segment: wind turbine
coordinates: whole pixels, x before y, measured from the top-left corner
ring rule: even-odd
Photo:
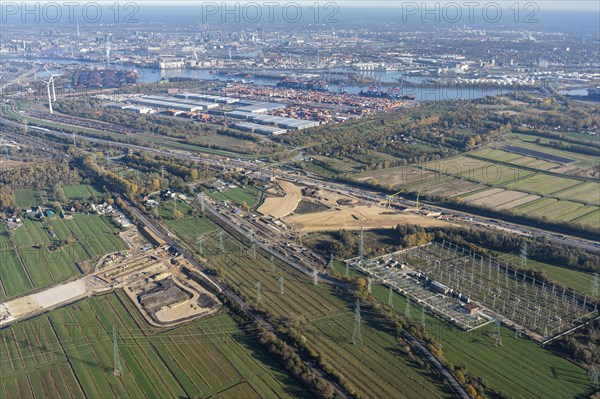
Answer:
[[[50,77],[48,81],[46,82],[47,86],[48,104],[50,113],[53,113],[52,101],[56,101],[55,87],[54,82],[54,78],[53,80],[54,75],[44,66],[44,70],[48,73]],[[52,90],[49,88],[52,87]]]

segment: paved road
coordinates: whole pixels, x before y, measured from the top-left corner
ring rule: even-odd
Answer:
[[[416,347],[427,359],[449,384],[457,396],[462,399],[471,399],[470,395],[465,390],[456,379],[454,376],[419,340],[407,331],[405,329],[402,334],[404,338],[405,338],[410,342],[411,346]]]

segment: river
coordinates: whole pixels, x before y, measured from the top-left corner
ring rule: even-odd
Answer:
[[[497,95],[509,93],[514,89],[503,87],[491,87],[470,85],[452,86],[425,84],[427,78],[419,76],[409,76],[403,75],[402,71],[366,71],[360,72],[341,68],[331,70],[331,74],[344,72],[357,73],[369,78],[375,78],[383,83],[388,84],[383,86],[383,90],[396,87],[400,89],[399,79],[403,78],[405,82],[410,83],[401,88],[402,94],[415,96],[416,101],[430,101],[472,99],[481,98],[490,95]],[[138,67],[119,64],[111,64],[110,67],[129,69],[135,68],[138,73],[138,81],[145,83],[155,83],[164,78],[181,77],[208,80],[217,80],[226,81],[230,79],[241,82],[242,78],[211,74],[209,69],[202,69],[184,68],[160,70],[155,68]],[[0,57],[1,60],[22,61],[34,61],[70,65],[74,64],[85,65],[105,66],[106,64],[58,58],[10,58]],[[351,94],[357,94],[362,90],[367,90],[370,84],[348,83],[341,87],[331,84],[328,91],[334,92],[345,91]],[[260,73],[277,74],[285,74],[291,76],[309,74],[322,77],[324,73],[319,71],[299,73],[295,71],[279,69],[260,70]],[[280,80],[273,77],[255,76],[257,77],[245,79],[261,85],[274,85]],[[252,75],[252,70],[242,71]]]

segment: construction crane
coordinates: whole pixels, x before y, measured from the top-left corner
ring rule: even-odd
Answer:
[[[391,208],[391,199],[401,193],[405,191],[404,189],[401,190],[391,195],[387,196],[387,207],[390,208]]]

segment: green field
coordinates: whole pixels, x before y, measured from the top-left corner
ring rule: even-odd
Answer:
[[[15,189],[15,199],[17,204],[21,209],[25,209],[33,207],[40,204],[40,200],[37,193],[32,189]]]
[[[486,386],[497,392],[502,392],[515,398],[531,399],[535,398],[544,399],[586,398],[592,391],[586,371],[544,349],[527,338],[516,339],[512,330],[502,327],[501,332],[503,339],[501,347],[496,347],[493,339],[484,334],[493,329],[490,325],[470,333],[463,331],[440,320],[429,313],[424,314],[426,330],[441,342],[444,355],[451,364],[466,366],[469,375],[483,378]],[[373,284],[372,295],[383,304],[388,304],[389,290],[385,286]],[[393,296],[394,309],[404,315],[406,310],[406,299],[394,291]],[[411,317],[420,324],[423,310],[411,303],[409,310]],[[337,272],[344,273],[343,267],[338,263]],[[360,276],[357,272],[351,270],[352,276]]]
[[[0,231],[0,238],[3,266],[0,270],[0,279],[2,283],[2,289],[0,293],[3,297],[9,297],[25,293],[64,280],[81,273],[75,263],[93,259],[104,254],[124,249],[124,245],[114,233],[115,228],[109,220],[95,215],[75,214],[73,220],[65,220],[58,218],[50,220],[46,226],[40,221],[25,219],[23,225],[13,232],[13,237],[6,237],[4,227]]]
[[[148,326],[126,296],[121,292],[85,300],[0,331],[4,355],[0,361],[0,395],[5,398],[61,398],[74,397],[105,398],[109,397],[128,398],[150,397],[163,398],[235,397],[242,392],[245,398],[292,398],[309,396],[258,344],[252,334],[243,333],[228,315],[224,314],[163,332]],[[112,325],[117,329],[122,377],[113,376]]]
[[[221,201],[230,201],[242,206],[246,205],[251,208],[258,204],[257,203],[260,195],[260,191],[252,187],[237,187],[218,192],[208,192],[208,195],[216,200]]]
[[[555,281],[581,293],[591,295],[591,281],[592,275],[588,273],[583,272],[541,262],[529,259],[526,265],[523,266],[514,254],[498,253],[499,257],[515,264],[519,264],[523,267],[545,273],[549,279]]]
[[[535,143],[522,135],[510,134],[508,140],[497,146],[508,143],[569,158],[576,161],[568,165],[563,165],[513,153],[495,148],[491,145],[461,155],[439,160],[353,175],[356,181],[374,183],[391,190],[402,190],[461,200],[490,188],[502,188],[543,197],[539,199],[532,197],[516,203],[505,208],[499,203],[480,199],[486,206],[513,212],[517,214],[533,215],[553,221],[574,223],[599,228],[600,224],[598,213],[600,202],[600,182],[569,175],[568,173],[592,166],[594,157],[583,154],[577,154],[545,147]],[[507,197],[506,201],[513,201]]]
[[[94,187],[90,185],[71,185],[63,187],[63,191],[65,195],[69,200],[89,198],[94,197],[100,198],[103,194]]]

